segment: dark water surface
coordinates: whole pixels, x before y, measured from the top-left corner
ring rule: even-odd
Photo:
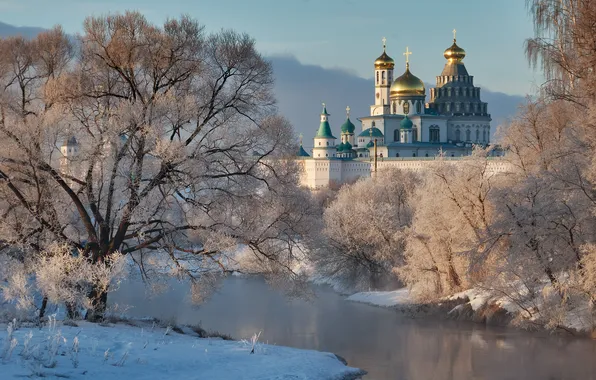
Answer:
[[[134,306],[127,314],[138,317],[149,316],[173,320],[181,324],[201,324],[204,328],[230,334],[236,339],[246,339],[261,330],[261,341],[266,343],[333,352],[345,358],[351,366],[362,368],[370,373],[364,379],[371,380],[399,379],[404,380],[490,380],[529,379],[552,380],[596,380],[596,342],[583,339],[574,339],[466,323],[412,319],[401,316],[395,311],[347,301],[327,287],[315,287],[317,297],[311,301],[289,300],[257,279],[232,278],[227,280],[218,293],[199,308],[189,306],[185,286],[177,285],[168,293],[152,298],[144,297],[142,285],[129,283],[112,295],[111,301]]]

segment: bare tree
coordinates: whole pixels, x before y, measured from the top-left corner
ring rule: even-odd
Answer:
[[[80,250],[93,263],[109,262],[114,253],[128,255],[146,275],[150,262],[174,267],[202,291],[209,274],[240,270],[233,262],[233,252],[240,243],[265,264],[264,273],[274,268],[292,278],[291,264],[296,243],[309,229],[309,209],[288,200],[308,198],[296,188],[298,171],[292,160],[284,160],[294,149],[292,128],[286,120],[275,115],[271,66],[256,51],[251,37],[228,30],[207,35],[197,22],[187,17],[169,20],[160,27],[151,24],[138,12],[87,18],[76,54],[64,33],[58,27],[30,42],[17,38],[2,41],[1,77],[2,81],[0,134],[4,143],[0,153],[1,204],[0,237],[6,246],[19,246],[23,252],[41,252],[55,240]],[[89,293],[91,317],[101,316],[107,304],[107,288],[94,285]]]

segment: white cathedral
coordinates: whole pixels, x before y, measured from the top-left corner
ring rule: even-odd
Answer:
[[[358,119],[361,123],[361,131],[357,134],[355,125],[351,121],[348,106],[346,120],[341,126],[340,140],[338,145],[329,123],[329,115],[324,104],[318,131],[315,137],[311,157],[300,142],[299,158],[302,165],[302,184],[311,188],[328,186],[333,182],[340,184],[365,176],[370,176],[375,167],[393,166],[413,170],[421,170],[439,155],[454,159],[471,154],[475,145],[487,146],[490,142],[491,130],[491,117],[487,110],[487,103],[480,100],[480,88],[474,86],[473,76],[469,75],[463,61],[466,51],[457,45],[454,32],[453,44],[443,52],[447,61],[441,74],[436,77],[436,87],[430,89],[430,101],[426,103],[426,91],[423,81],[410,72],[409,49],[404,53],[406,60],[405,73],[393,80],[395,61],[386,54],[386,40],[383,38],[383,53],[374,61],[375,102],[370,107],[370,115]],[[495,162],[495,170],[501,170],[499,163]],[[493,155],[501,155],[502,151],[494,150]]]

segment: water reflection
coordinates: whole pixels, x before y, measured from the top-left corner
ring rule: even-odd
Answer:
[[[196,323],[200,321],[205,328],[227,333],[238,339],[250,337],[254,333],[262,331],[261,340],[267,343],[334,352],[344,357],[350,365],[366,369],[370,373],[365,379],[450,380],[474,379],[491,380],[529,379],[560,380],[596,380],[596,344],[588,340],[580,340],[495,328],[485,328],[479,325],[441,321],[415,320],[404,318],[394,311],[346,301],[328,288],[317,288],[317,298],[311,301],[289,300],[259,280],[234,278],[227,281],[218,294],[199,308],[192,307],[186,301],[185,286],[177,284],[172,291],[150,300],[139,295],[144,294],[141,284],[129,284],[112,297],[112,302],[126,303],[135,307],[128,313],[137,316],[152,316],[175,320],[179,323]]]

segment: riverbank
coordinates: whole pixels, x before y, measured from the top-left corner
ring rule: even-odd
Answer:
[[[421,303],[414,300],[407,287],[392,291],[377,291],[356,293],[346,297],[348,301],[363,303],[381,307],[394,309],[401,313],[406,314],[412,317],[428,316],[459,321],[469,321],[490,326],[496,326],[522,328],[528,330],[546,329],[552,331],[561,331],[575,336],[588,337],[596,337],[591,329],[592,323],[586,310],[577,310],[556,326],[549,326],[541,322],[539,314],[528,316],[527,312],[503,296],[495,296],[488,291],[472,289],[455,294],[436,301]]]
[[[312,285],[309,290],[316,296],[309,299],[288,299],[283,292],[273,288],[261,279],[232,277],[225,280],[216,294],[198,308],[189,304],[188,285],[175,283],[167,292],[149,297],[143,291],[143,283],[136,286],[124,285],[110,297],[112,304],[127,305],[126,315],[137,318],[151,316],[175,325],[198,324],[209,330],[224,332],[238,339],[249,339],[256,332],[262,331],[260,342],[284,346],[335,353],[346,359],[350,366],[361,368],[369,372],[363,379],[386,380],[399,378],[411,380],[445,379],[446,374],[455,379],[476,379],[491,380],[514,379],[556,379],[577,380],[596,378],[596,366],[593,362],[593,354],[596,350],[596,342],[584,339],[570,339],[565,335],[538,333],[529,334],[518,329],[495,327],[435,318],[410,318],[390,308],[370,306],[362,303],[350,302],[327,286]]]
[[[330,353],[263,344],[256,339],[247,341],[230,341],[217,338],[200,338],[196,330],[190,327],[160,327],[150,321],[129,321],[125,324],[96,324],[81,322],[66,325],[59,321],[41,329],[34,327],[16,327],[0,325],[0,359],[2,363],[2,379],[11,379],[30,377],[39,377],[81,379],[95,378],[126,379],[222,379],[321,379],[346,380],[359,378],[366,373],[360,369],[348,367],[335,355]]]

